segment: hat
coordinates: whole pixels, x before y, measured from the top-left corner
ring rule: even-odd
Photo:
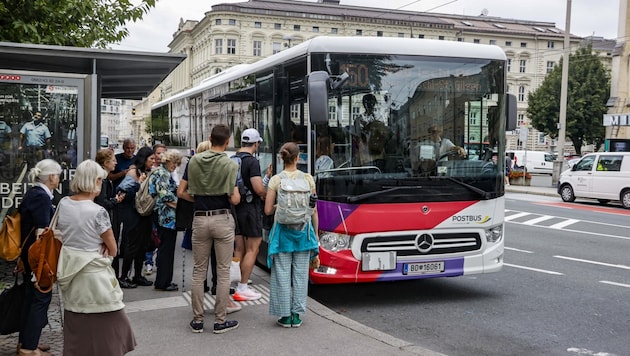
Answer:
[[[261,142],[263,141],[259,133],[256,129],[250,128],[245,130],[244,130],[241,135],[241,142],[244,143],[252,143]]]

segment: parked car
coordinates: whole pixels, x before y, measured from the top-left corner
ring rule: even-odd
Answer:
[[[570,169],[565,171],[560,175],[558,187],[558,193],[564,202],[572,202],[577,198],[588,198],[597,199],[600,203],[605,204],[611,201],[620,201],[625,208],[630,209],[630,152],[596,152],[584,156],[578,162],[574,163]]]

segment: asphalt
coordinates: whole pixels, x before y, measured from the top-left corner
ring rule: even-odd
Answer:
[[[191,252],[178,247],[176,254],[174,282],[180,284],[180,290],[175,292],[155,291],[152,286],[124,290],[125,309],[133,327],[138,346],[130,355],[207,355],[228,354],[253,355],[272,354],[280,356],[305,355],[329,355],[352,354],[375,355],[442,355],[418,345],[412,344],[356,322],[339,314],[310,298],[307,303],[307,312],[303,317],[303,325],[298,328],[283,328],[275,325],[276,317],[268,314],[269,288],[269,273],[255,266],[251,277],[252,287],[264,295],[259,301],[241,302],[242,310],[228,315],[228,319],[240,322],[238,329],[222,334],[212,334],[214,296],[206,293],[206,330],[202,333],[192,333],[188,325],[193,316],[190,301],[190,282],[192,263]],[[62,305],[56,288],[49,311],[49,325],[44,328],[40,343],[51,345],[52,355],[63,355]],[[550,186],[546,179],[538,179],[540,186],[506,186],[506,192],[558,196],[555,188]],[[0,355],[16,355],[17,333],[0,337]],[[11,275],[12,265],[0,260],[0,283],[13,284]],[[147,277],[152,281],[156,274]]]

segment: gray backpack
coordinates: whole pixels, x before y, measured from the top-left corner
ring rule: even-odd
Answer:
[[[300,171],[295,179],[290,179],[284,171],[279,174],[281,180],[277,195],[277,204],[274,218],[279,224],[294,226],[300,229],[309,221],[314,211],[309,205],[309,200],[311,193],[311,189],[304,173]]]

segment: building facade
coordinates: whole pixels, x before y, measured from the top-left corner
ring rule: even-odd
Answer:
[[[183,53],[188,57],[160,86],[153,95],[158,101],[169,97],[201,83],[204,79],[242,63],[252,63],[289,47],[317,36],[358,36],[401,37],[465,42],[496,45],[503,49],[508,59],[507,68],[508,72],[507,79],[508,91],[517,97],[517,126],[528,130],[527,142],[519,142],[519,130],[507,133],[508,147],[513,149],[554,150],[555,142],[532,128],[526,114],[528,93],[539,87],[547,74],[559,63],[563,54],[564,31],[556,27],[554,23],[493,17],[482,14],[478,16],[468,16],[417,12],[342,5],[332,0],[315,3],[285,0],[252,0],[247,2],[219,4],[212,6],[201,21],[181,21],[169,47],[172,53]],[[577,49],[581,44],[582,38],[571,36],[571,51]]]

